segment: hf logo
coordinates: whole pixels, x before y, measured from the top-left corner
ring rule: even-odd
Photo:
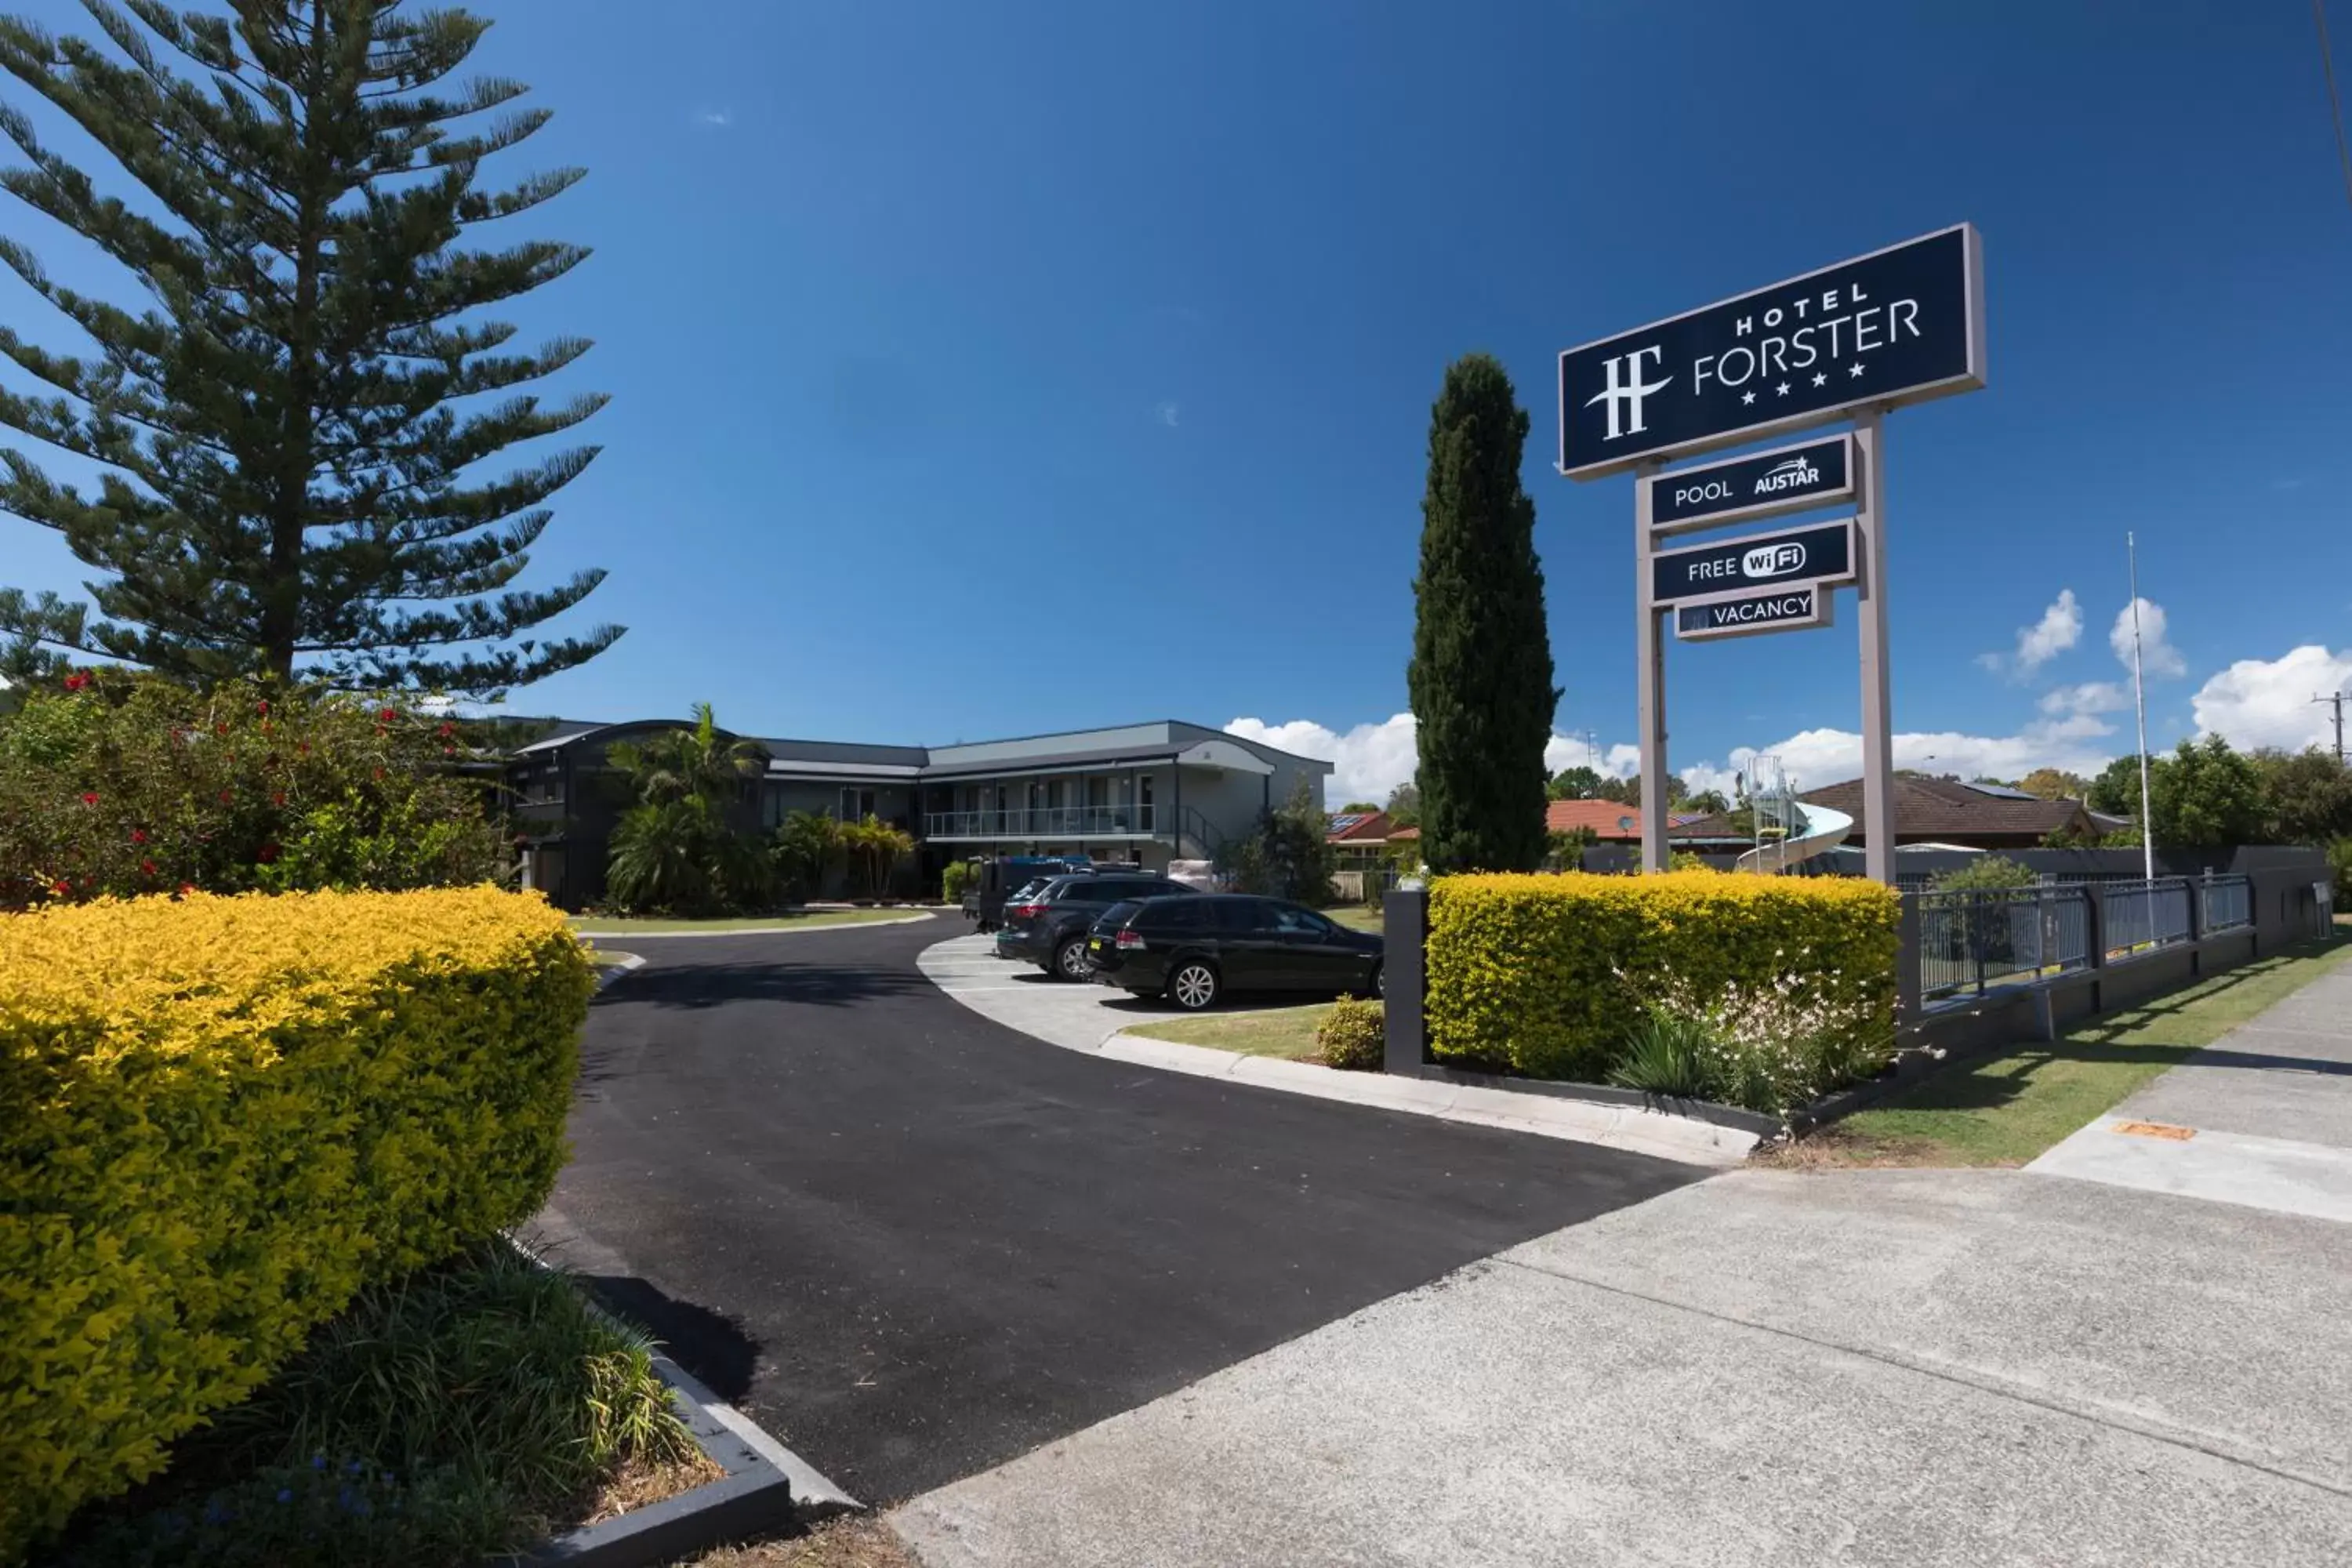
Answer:
[[[1625,435],[1644,433],[1643,403],[1646,397],[1669,386],[1672,378],[1645,383],[1642,379],[1645,368],[1655,369],[1663,358],[1663,348],[1654,345],[1605,360],[1606,383],[1602,391],[1587,400],[1586,406],[1605,403],[1607,422],[1606,440],[1615,440]]]

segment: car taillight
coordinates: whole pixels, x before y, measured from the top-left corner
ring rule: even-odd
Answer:
[[[1013,916],[1023,918],[1034,918],[1046,912],[1047,905],[1041,903],[1031,903],[1013,907],[1008,913]]]
[[[1116,947],[1122,951],[1143,950],[1146,946],[1146,941],[1142,933],[1131,929],[1125,929],[1117,933]]]

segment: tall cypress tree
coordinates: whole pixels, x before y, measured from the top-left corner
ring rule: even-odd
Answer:
[[[1535,869],[1544,859],[1547,773],[1543,758],[1557,702],[1540,569],[1533,542],[1534,506],[1520,481],[1520,463],[1529,422],[1501,364],[1489,355],[1475,353],[1451,365],[1433,411],[1409,692],[1416,724],[1423,854],[1433,869]]]
[[[588,465],[596,448],[576,447],[482,477],[473,471],[511,446],[570,429],[604,405],[602,394],[548,402],[516,390],[570,365],[590,344],[564,336],[529,353],[499,353],[516,329],[475,314],[559,278],[585,258],[583,247],[542,238],[489,249],[459,244],[470,229],[537,207],[582,176],[571,167],[530,176],[505,191],[477,188],[482,161],[533,134],[550,111],[508,110],[524,85],[489,77],[436,89],[466,60],[488,24],[459,10],[400,11],[398,0],[231,0],[228,16],[173,12],[159,0],[83,0],[111,47],[0,17],[0,66],[71,117],[145,194],[126,205],[42,144],[20,108],[0,106],[0,128],[28,162],[0,174],[0,187],[96,245],[144,285],[144,305],[127,310],[54,282],[23,243],[0,237],[0,258],[95,344],[88,356],[48,351],[0,325],[0,353],[59,396],[0,388],[0,423],[103,466],[93,494],[54,479],[23,449],[0,450],[0,509],[57,530],[99,579],[87,584],[99,615],[53,595],[0,592],[0,632],[15,638],[14,669],[43,645],[136,662],[199,681],[232,672],[316,675],[340,684],[488,693],[577,665],[611,644],[619,626],[547,642],[523,635],[581,602],[604,577],[593,570],[539,591],[513,587],[551,513],[541,503]]]

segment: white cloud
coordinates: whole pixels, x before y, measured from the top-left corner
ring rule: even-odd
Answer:
[[[1302,755],[1331,762],[1335,769],[1327,784],[1327,803],[1335,805],[1356,800],[1384,802],[1395,785],[1411,780],[1416,768],[1415,720],[1405,711],[1379,723],[1360,724],[1342,734],[1315,721],[1300,720],[1273,725],[1255,718],[1236,718],[1224,726],[1225,731]]]
[[[2129,689],[2121,682],[2095,681],[2054,688],[2041,698],[2038,704],[2041,713],[2053,716],[2082,716],[2126,710],[2134,705]]]
[[[1155,408],[1155,414],[1161,424],[1171,428],[1180,426],[1181,406],[1172,400],[1160,402]]]
[[[2167,641],[2168,620],[2163,607],[2143,597],[2129,604],[2119,613],[2108,635],[2112,651],[2127,670],[2133,664],[2133,604],[2139,608],[2138,629],[2144,669],[2147,679],[2175,679],[2186,674],[2186,662],[2179,651]]]
[[[723,129],[733,125],[733,117],[731,111],[723,108],[699,110],[696,116],[697,122],[707,127]]]
[[[2021,676],[2030,675],[2053,658],[2076,646],[2083,628],[2083,616],[2077,599],[2071,589],[2063,589],[2034,626],[2018,629],[2013,666]]]
[[[1273,725],[1254,717],[1236,718],[1223,727],[1226,732],[1255,740],[1292,752],[1333,763],[1334,772],[1327,785],[1327,802],[1333,805],[1354,801],[1384,802],[1396,785],[1412,781],[1417,765],[1416,722],[1411,712],[1400,712],[1381,722],[1360,724],[1342,734],[1312,721],[1297,720]],[[1588,746],[1583,737],[1555,733],[1545,749],[1545,765],[1551,773],[1588,762]],[[1616,743],[1591,752],[1594,767],[1605,776],[1630,777],[1639,767],[1639,749],[1632,744]]]
[[[2329,704],[2314,702],[2312,698],[2352,688],[2352,649],[2334,653],[2320,645],[2304,645],[2273,660],[2242,659],[2210,677],[2190,700],[2199,734],[2221,733],[2238,750],[2271,745],[2296,751],[2312,744],[2334,745],[2333,716]]]

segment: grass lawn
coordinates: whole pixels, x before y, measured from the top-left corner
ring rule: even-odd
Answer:
[[[823,910],[757,916],[697,920],[644,919],[593,915],[572,915],[567,921],[575,932],[624,935],[782,930],[806,930],[905,920],[923,911],[906,909],[877,909]]]
[[[1185,1016],[1148,1022],[1127,1029],[1129,1034],[1247,1054],[1305,1060],[1317,1057],[1316,1030],[1333,1005],[1320,1002],[1302,1005],[1225,1011],[1204,1016]]]
[[[2002,1056],[1955,1066],[1768,1159],[1796,1165],[2017,1165],[2030,1161],[2167,1070],[2352,955],[2352,942],[2340,933],[2333,942],[2302,945],[2134,1007],[2090,1019],[2055,1042],[2029,1044]]]
[[[1381,934],[1383,929],[1381,910],[1360,905],[1344,905],[1325,909],[1321,912],[1339,925],[1357,931]]]

